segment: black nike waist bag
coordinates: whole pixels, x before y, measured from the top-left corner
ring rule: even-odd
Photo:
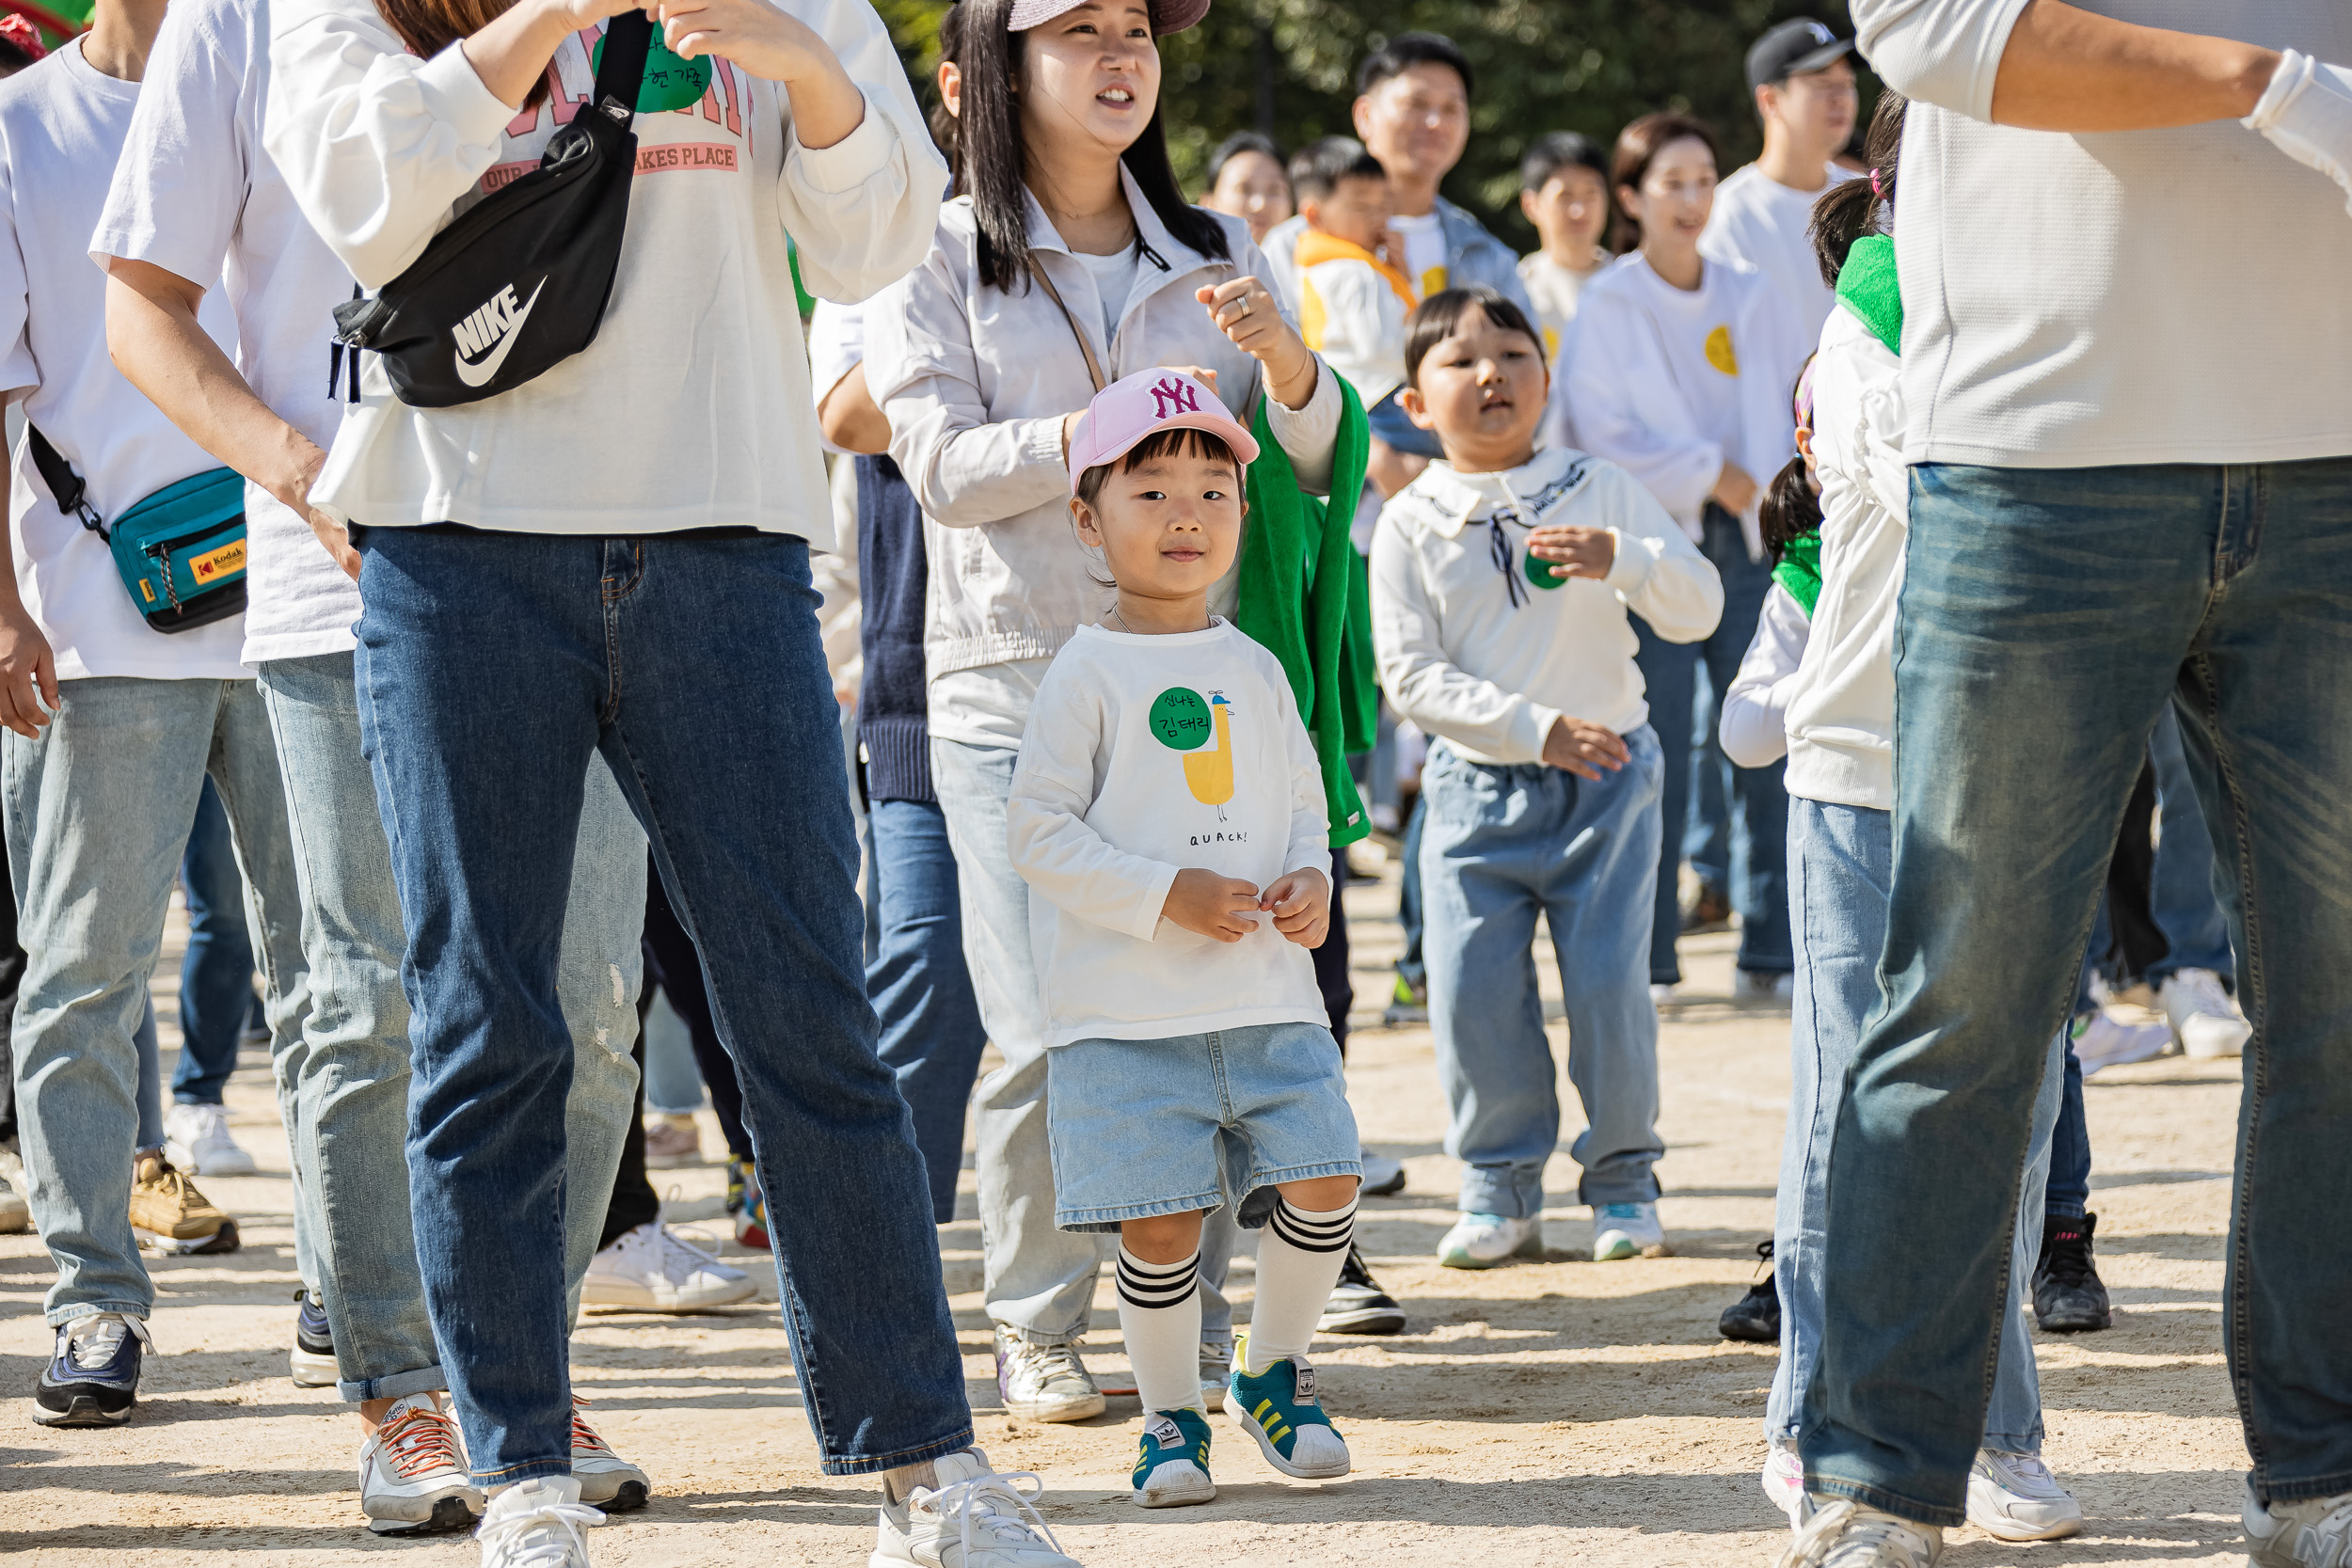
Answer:
[[[349,351],[351,400],[358,401],[358,349],[380,355],[396,397],[413,407],[449,407],[485,399],[516,388],[591,344],[609,303],[625,233],[638,143],[631,128],[653,24],[634,8],[611,20],[596,70],[592,101],[552,135],[538,166],[465,212],[434,238],[415,262],[371,297],[357,298],[336,309],[336,359]]]

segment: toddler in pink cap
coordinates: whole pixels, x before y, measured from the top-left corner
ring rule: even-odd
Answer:
[[[1329,926],[1327,827],[1320,771],[1287,678],[1273,654],[1207,610],[1210,589],[1233,566],[1241,537],[1244,473],[1259,446],[1200,380],[1166,368],[1127,376],[1099,392],[1070,436],[1074,547],[1099,554],[1116,606],[1065,645],[1043,678],[1025,735],[1005,819],[1011,863],[1028,883],[1047,1033],[1047,1110],[1058,1227],[1118,1234],[1119,1312],[1145,1415],[1134,1495],[1147,1508],[1205,1502],[1215,1496],[1200,1382],[1201,1307],[1196,1282],[1202,1217],[1224,1204],[1261,1237],[1253,1319],[1237,1344],[1223,1409],[1279,1472],[1321,1481],[1348,1473],[1350,1453],[1324,1413],[1307,1350],[1352,1242],[1360,1148],[1310,956]]]

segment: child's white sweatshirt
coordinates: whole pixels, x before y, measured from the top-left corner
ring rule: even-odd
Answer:
[[[1498,765],[1538,763],[1552,722],[1565,714],[1626,733],[1646,721],[1648,711],[1627,609],[1638,611],[1661,638],[1681,643],[1706,637],[1720,620],[1724,594],[1716,572],[1649,491],[1622,468],[1572,449],[1549,449],[1506,473],[1465,474],[1436,461],[1383,508],[1371,556],[1371,589],[1378,673],[1393,705],[1422,731],[1446,738],[1467,761]],[[1615,534],[1615,559],[1606,579],[1559,578],[1527,552],[1527,534],[1538,526],[1602,527]]]
[[[1286,676],[1271,652],[1221,620],[1200,633],[1137,637],[1084,626],[1054,658],[1032,706],[1006,810],[1009,862],[1030,885],[1032,934],[1051,1048],[1090,1038],[1151,1040],[1258,1024],[1327,1022],[1309,950],[1284,938],[1263,913],[1254,933],[1230,945],[1166,922],[1160,914],[1179,869],[1201,868],[1264,889],[1289,871],[1310,866],[1329,875],[1327,824],[1321,773]]]
[[[1820,567],[1822,581],[1786,725],[1789,744],[1785,784],[1791,795],[1831,803],[1891,811],[1894,800],[1893,740],[1895,703],[1893,643],[1907,533],[1908,470],[1903,452],[1905,416],[1899,358],[1842,303],[1826,321],[1813,369],[1813,449],[1822,508]]]
[[[1801,661],[1809,639],[1809,619],[1802,603],[1776,580],[1768,593],[1756,631],[1724,698],[1719,734],[1724,754],[1736,767],[1765,768],[1788,752],[1787,712],[1798,690]]]
[[[1403,275],[1351,242],[1311,229],[1301,234],[1296,255],[1299,288],[1298,325],[1303,341],[1353,387],[1367,409],[1391,394],[1404,383],[1405,322],[1415,303]]]

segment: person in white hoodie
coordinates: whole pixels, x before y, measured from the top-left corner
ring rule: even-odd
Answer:
[[[1406,409],[1447,451],[1383,509],[1370,562],[1375,651],[1382,685],[1399,713],[1437,738],[1423,774],[1427,814],[1421,847],[1431,1024],[1451,1117],[1445,1149],[1464,1163],[1457,1222],[1438,1244],[1441,1265],[1482,1269],[1542,1252],[1543,1168],[1556,1148],[1560,1112],[1531,952],[1537,915],[1546,919],[1562,975],[1571,1040],[1568,1069],[1588,1121],[1570,1151],[1582,1168],[1578,1198],[1593,1209],[1593,1257],[1606,1261],[1668,1250],[1657,1212],[1657,1016],[1645,988],[1657,861],[1661,749],[1651,728],[1629,613],[1642,613],[1661,636],[1694,641],[1715,629],[1724,599],[1715,570],[1638,480],[1614,465],[1569,449],[1535,447],[1549,384],[1539,330],[1498,290],[1447,290],[1421,305],[1407,325]]]
[[[891,453],[924,510],[929,558],[927,670],[931,772],[957,863],[967,963],[1002,1067],[982,1080],[974,1110],[986,1301],[1007,1408],[1030,1420],[1078,1421],[1101,1413],[1104,1399],[1075,1348],[1088,1327],[1101,1254],[1095,1237],[1057,1232],[1046,1122],[1045,1029],[1031,939],[1031,891],[1009,862],[1004,811],[1031,704],[1055,653],[1107,608],[1112,594],[1074,539],[1068,509],[1068,435],[1100,387],[1146,367],[1190,367],[1245,425],[1260,406],[1305,489],[1327,486],[1343,402],[1337,385],[1264,285],[1265,264],[1243,220],[1192,207],[1179,191],[1161,131],[1158,37],[1191,26],[1208,8],[1197,0],[962,0],[955,156],[958,197],[942,207],[929,257],[866,308],[866,385],[892,425]],[[1236,602],[1230,576],[1210,601],[1223,614]]]
[[[1754,634],[1771,583],[1755,516],[1760,480],[1780,470],[1793,448],[1788,388],[1773,381],[1800,361],[1788,316],[1764,277],[1743,264],[1704,258],[1698,242],[1710,214],[1717,164],[1713,132],[1689,116],[1657,113],[1633,121],[1619,136],[1613,166],[1620,247],[1632,250],[1585,288],[1562,361],[1548,438],[1613,461],[1640,479],[1715,567],[1724,587],[1724,617],[1709,636],[1693,643],[1674,642],[1636,620],[1650,704],[1665,720],[1659,733],[1666,770],[1649,977],[1661,995],[1680,982],[1677,883],[1692,783],[1692,726],[1681,718],[1693,710],[1701,661],[1716,694],[1725,690]],[[1744,830],[1745,859],[1734,855],[1731,893],[1742,922],[1734,996],[1752,1002],[1786,997],[1791,965],[1785,890],[1786,799],[1776,765],[1733,770],[1732,810]]]
[[[556,1000],[559,947],[587,767],[600,753],[647,832],[669,900],[698,946],[718,1032],[736,1061],[803,1390],[824,1469],[883,1478],[876,1564],[937,1560],[940,1540],[963,1541],[964,1560],[1066,1563],[1025,1500],[974,1449],[962,1367],[939,1271],[923,1166],[865,993],[857,859],[808,554],[834,542],[793,270],[820,296],[854,301],[892,282],[924,254],[945,175],[886,29],[861,0],[671,0],[636,104],[637,154],[617,271],[594,341],[517,388],[452,408],[399,401],[381,360],[370,360],[308,502],[351,531],[361,562],[356,690],[409,944],[403,975],[413,1003],[408,1181],[426,1300],[475,1479],[489,1496],[480,1534],[485,1564],[585,1562],[586,1509],[573,1467],[564,1258],[570,1037]],[[592,106],[597,24],[633,8],[623,0],[521,0],[489,21],[453,0],[288,0],[273,6],[266,145],[304,214],[361,285],[381,290],[418,260],[437,234],[537,162],[558,126]]]
[[[1783,549],[1763,623],[1724,705],[1723,745],[1737,764],[1756,768],[1788,753],[1791,925],[1798,962],[1792,1008],[1792,1093],[1778,1187],[1772,1258],[1780,1308],[1780,1356],[1766,1409],[1765,1494],[1798,1526],[1807,1509],[1795,1435],[1819,1360],[1827,1282],[1824,1270],[1829,1143],[1863,1025],[1878,1000],[1877,965],[1884,942],[1893,837],[1894,642],[1907,511],[1899,354],[1901,316],[1891,240],[1874,231],[1894,194],[1904,103],[1892,92],[1882,95],[1866,144],[1877,172],[1820,202],[1816,221],[1822,276],[1836,278],[1836,300],[1799,393],[1796,426],[1804,451],[1772,483],[1764,519],[1771,543],[1803,539],[1816,522],[1817,570],[1804,570],[1805,548]],[[2064,1077],[2065,1034],[2053,1035],[2035,1101],[2034,1133],[2014,1221],[2009,1299],[1984,1431],[1966,1490],[1968,1520],[2001,1541],[2048,1540],[2080,1530],[2083,1513],[2040,1460],[2043,1431],[2035,1357],[2021,1306],[2040,1246],[2042,1200]]]

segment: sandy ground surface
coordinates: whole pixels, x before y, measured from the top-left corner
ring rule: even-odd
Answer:
[[[1788,1075],[1786,1016],[1730,1007],[1731,937],[1686,942],[1691,982],[1662,1032],[1665,1216],[1677,1256],[1604,1265],[1580,1260],[1587,1212],[1555,1196],[1546,1259],[1477,1275],[1434,1267],[1457,1167],[1440,1152],[1443,1119],[1426,1029],[1378,1024],[1396,938],[1392,885],[1351,889],[1360,1011],[1350,1064],[1352,1098],[1368,1140],[1407,1161],[1407,1193],[1365,1203],[1362,1240],[1377,1275],[1412,1315],[1402,1337],[1320,1341],[1327,1401],[1358,1458],[1355,1476],[1327,1485],[1285,1481],[1220,1423],[1213,1505],[1147,1513],[1127,1501],[1136,1413],[1132,1398],[1082,1426],[1017,1425],[996,1405],[967,1169],[963,1216],[940,1234],[981,1441],[1001,1467],[1036,1470],[1049,1486],[1045,1513],[1068,1548],[1092,1565],[1201,1560],[1446,1565],[1475,1560],[1604,1565],[1769,1564],[1787,1533],[1755,1482],[1772,1352],[1720,1340],[1715,1317],[1755,1276],[1754,1243],[1768,1232]],[[53,1432],[31,1424],[29,1393],[51,1338],[38,1316],[50,1268],[35,1238],[0,1238],[0,1551],[24,1563],[345,1562],[362,1554],[399,1554],[424,1568],[476,1560],[465,1537],[385,1542],[361,1528],[352,1461],[360,1433],[328,1389],[298,1389],[285,1377],[294,1276],[285,1152],[262,1058],[249,1055],[230,1092],[237,1131],[265,1169],[205,1187],[245,1223],[241,1254],[156,1261],[156,1343],[136,1420],[121,1430]],[[2112,1332],[2038,1342],[2053,1465],[2083,1497],[2090,1527],[2078,1542],[2021,1548],[1957,1531],[1947,1564],[2234,1564],[2241,1448],[2221,1358],[2219,1305],[2236,1069],[2173,1060],[2105,1072],[2089,1086],[2103,1265],[2119,1307]],[[872,1542],[873,1487],[818,1474],[767,1273],[763,1304],[694,1319],[598,1314],[578,1331],[572,1369],[606,1437],[654,1476],[653,1504],[596,1532],[596,1561],[606,1565],[861,1563]],[[717,1217],[723,1172],[717,1164],[673,1172],[685,1218]],[[1106,1281],[1095,1308],[1094,1359],[1120,1365],[1116,1312]],[[1563,1081],[1567,1122],[1549,1186],[1572,1199],[1576,1170],[1564,1152],[1581,1121]],[[1248,1261],[1235,1264],[1235,1295],[1248,1296]]]

